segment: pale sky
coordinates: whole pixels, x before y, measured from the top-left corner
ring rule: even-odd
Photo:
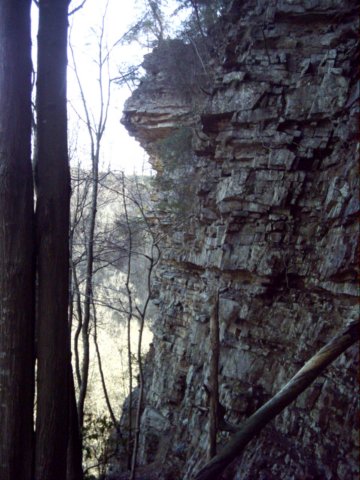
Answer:
[[[107,4],[107,9],[104,24],[104,42],[110,48],[126,32],[137,17],[138,12],[134,2],[115,0],[87,0],[83,8],[74,14],[70,21],[70,39],[73,46],[80,77],[92,112],[96,118],[100,103],[98,81],[98,70],[94,60],[98,54],[98,39],[100,34],[102,20]],[[124,102],[132,94],[127,86],[121,88],[112,83],[110,107],[107,125],[102,145],[102,160],[105,170],[109,164],[112,169],[125,170],[128,175],[134,172],[140,173],[144,167],[148,170],[150,166],[145,164],[147,157],[145,153],[134,139],[130,137],[125,129],[120,123]],[[141,63],[142,57],[147,52],[136,45],[115,47],[111,52],[109,65],[111,78],[118,77],[118,66],[125,63]],[[79,93],[78,86],[71,68],[68,70],[68,95],[69,99],[76,109],[82,112],[82,107],[79,101]],[[69,105],[69,113],[72,119],[74,115],[73,110]],[[76,127],[82,123],[76,120],[74,131],[78,131]],[[108,76],[107,69],[104,69],[104,77]],[[86,137],[79,142],[86,144]],[[72,61],[69,54],[69,65]],[[70,131],[69,136],[75,133]]]
[[[79,73],[89,108],[96,120],[99,110],[99,103],[98,70],[94,60],[98,54],[97,42],[101,24],[107,2],[108,4],[107,13],[105,19],[105,29],[104,40],[110,48],[127,30],[137,17],[136,2],[132,2],[117,0],[87,0],[83,7],[70,18],[70,39],[73,47]],[[120,123],[124,102],[132,94],[127,86],[121,88],[112,83],[111,92],[111,99],[107,125],[102,143],[102,153],[101,158],[102,168],[107,169],[109,165],[114,170],[125,170],[126,174],[139,173],[150,169],[145,152],[133,138],[129,136],[126,130]],[[74,109],[83,117],[84,113],[80,99],[79,90],[72,66],[72,58],[69,50],[68,86],[69,142],[71,151],[73,144],[77,145],[77,157],[81,159],[82,164],[89,167],[90,163],[88,148],[89,142],[85,126],[78,117]],[[124,63],[140,63],[143,56],[147,50],[133,44],[132,46],[120,46],[113,49],[110,58],[110,78],[118,76],[118,66]],[[34,4],[32,9],[33,35],[33,44],[36,49],[37,21],[37,8]],[[82,2],[74,0],[70,6],[70,10]],[[108,75],[105,68],[104,77]],[[73,162],[77,163],[78,159],[74,158]]]
[[[127,32],[129,28],[140,16],[143,0],[86,0],[84,6],[69,18],[70,41],[73,47],[77,67],[89,109],[94,118],[98,118],[100,99],[98,81],[98,71],[95,61],[99,51],[97,47],[102,20],[107,6],[104,24],[104,42],[109,48]],[[102,141],[101,168],[106,170],[109,166],[114,170],[124,170],[126,174],[147,172],[151,174],[151,168],[147,160],[147,155],[139,145],[127,132],[120,122],[125,100],[132,94],[127,86],[120,87],[112,83],[110,105],[106,130]],[[71,152],[76,144],[76,154],[72,160],[76,165],[79,158],[83,166],[90,168],[89,147],[89,138],[84,124],[76,113],[84,118],[84,113],[80,97],[78,85],[74,74],[72,57],[69,49],[68,87],[69,141]],[[109,69],[110,78],[118,77],[119,67],[123,64],[140,64],[144,55],[150,51],[134,42],[132,45],[121,45],[113,49],[110,56]],[[34,53],[35,57],[37,28],[37,7],[33,3],[32,10],[32,24]],[[174,32],[186,15],[186,10],[179,15],[171,18],[171,28]],[[174,11],[176,5],[174,0],[168,0],[167,15]],[[82,0],[72,0],[69,11],[81,4]],[[104,74],[106,78],[107,73],[105,68]]]

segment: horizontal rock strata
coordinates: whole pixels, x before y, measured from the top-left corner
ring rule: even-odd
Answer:
[[[219,293],[220,343],[219,395],[228,422],[238,425],[277,391],[300,368],[305,361],[350,320],[358,317],[357,250],[358,230],[355,219],[358,212],[358,121],[359,117],[358,58],[358,15],[356,2],[331,0],[289,1],[266,1],[235,1],[221,24],[222,42],[211,67],[211,91],[194,90],[191,95],[182,95],[167,79],[166,71],[154,68],[162,51],[155,52],[144,81],[127,103],[123,121],[132,135],[147,149],[158,172],[158,217],[164,236],[161,262],[154,284],[159,315],[153,327],[154,339],[142,424],[140,462],[157,469],[157,478],[190,479],[205,462],[208,437],[208,394],[210,359],[209,320]],[[229,468],[224,479],[354,479],[358,477],[357,377],[357,345],[340,357],[298,400],[277,417]],[[183,148],[174,142],[190,129],[192,154],[184,155],[188,142]],[[174,139],[173,152],[162,156],[161,143]],[[230,433],[220,432],[217,440],[224,445]]]

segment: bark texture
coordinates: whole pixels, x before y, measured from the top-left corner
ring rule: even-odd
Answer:
[[[31,69],[30,0],[0,0],[0,7],[0,476],[1,480],[32,480],[33,434],[34,349],[34,294],[35,280],[34,257],[34,221],[31,158]]]
[[[69,214],[70,182],[67,147],[67,127],[66,88],[68,8],[68,0],[39,0],[38,64],[37,95],[37,150],[35,170],[37,197],[36,219],[38,283],[37,340],[38,375],[37,419],[36,424],[36,480],[62,480],[66,477],[67,451],[69,431],[69,409],[70,401],[69,392],[70,350],[68,318],[69,260]]]

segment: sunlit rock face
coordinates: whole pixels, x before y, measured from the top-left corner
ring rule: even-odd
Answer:
[[[303,363],[350,320],[358,317],[356,271],[358,192],[357,150],[359,105],[358,74],[358,2],[329,0],[281,1],[236,1],[221,25],[222,39],[211,69],[211,90],[181,96],[150,56],[147,77],[127,103],[123,121],[133,136],[148,150],[159,173],[160,225],[164,233],[162,261],[154,283],[159,316],[153,327],[154,343],[146,380],[146,401],[142,419],[140,462],[161,478],[189,480],[205,462],[208,437],[207,392],[210,356],[209,321],[219,289],[220,337],[220,401],[226,411],[226,420],[238,425],[268,399],[301,367]],[[267,426],[223,475],[228,479],[358,479],[357,373],[358,349],[356,345],[340,357],[303,395]],[[157,143],[190,126],[192,133],[191,159],[181,165],[180,147],[175,144],[171,162],[163,160]],[[178,204],[182,188],[191,184],[185,205]],[[227,442],[228,433],[219,433],[220,445]],[[171,204],[172,195],[177,195],[177,204]]]

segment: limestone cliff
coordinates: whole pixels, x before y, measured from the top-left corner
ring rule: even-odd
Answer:
[[[220,343],[219,399],[226,412],[226,420],[237,425],[277,391],[305,361],[350,320],[358,316],[356,270],[358,187],[358,14],[356,1],[324,0],[235,1],[221,24],[222,38],[211,66],[212,87],[179,91],[161,67],[161,48],[146,60],[147,76],[126,105],[123,122],[149,153],[158,173],[157,188],[158,214],[165,237],[162,248],[162,261],[155,280],[157,319],[153,327],[154,341],[148,363],[146,402],[142,418],[140,462],[157,475],[142,478],[190,479],[205,462],[208,432],[209,330],[209,320],[219,291]],[[357,372],[357,345],[340,357],[317,381],[260,434],[228,469],[223,479],[354,479],[358,477]],[[228,432],[218,435],[219,444],[226,443]]]

